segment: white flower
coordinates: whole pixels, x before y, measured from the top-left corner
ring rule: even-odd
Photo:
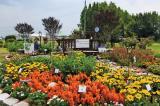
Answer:
[[[58,97],[58,96],[55,95],[51,98],[54,99]]]
[[[21,96],[24,96],[24,93],[22,93]]]

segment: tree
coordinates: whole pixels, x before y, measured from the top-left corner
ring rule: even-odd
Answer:
[[[21,34],[21,36],[24,40],[24,38],[28,38],[30,33],[31,34],[32,34],[34,29],[33,28],[32,26],[26,23],[18,23],[15,28],[16,31],[20,34]]]
[[[155,38],[155,40],[159,38],[160,38],[159,35],[158,31],[159,33],[160,31],[159,26],[160,20],[160,16],[155,12],[149,12],[147,13],[143,13],[143,14],[141,13],[137,14],[134,16],[133,17],[134,21],[131,28],[134,33],[136,33],[136,35],[137,35],[139,39],[145,37],[149,37],[154,36]]]
[[[16,40],[16,36],[14,35],[9,35],[5,37],[5,41],[7,42],[8,40],[11,41],[15,41]]]
[[[136,37],[127,37],[129,38],[124,38],[122,44],[127,48],[135,49],[136,47],[137,42],[138,44],[138,39],[137,41]]]
[[[59,32],[62,27],[62,24],[59,23],[61,22],[53,17],[48,17],[50,18],[46,18],[42,19],[42,23],[45,28],[45,29],[48,33],[50,37],[52,40],[52,42],[55,38],[55,34]],[[53,42],[52,43],[53,45]]]
[[[69,37],[72,39],[78,39],[82,38],[82,34],[80,30],[74,29],[72,33]]]
[[[128,24],[130,20],[133,17],[130,17],[128,12],[122,10],[113,3],[107,4],[107,2],[96,3],[94,2],[91,6],[91,4],[87,7],[85,7],[82,11],[80,21],[81,22],[80,25],[81,25],[80,30],[82,30],[85,28],[83,27],[86,26],[86,36],[85,38],[89,38],[91,35],[93,38],[94,39],[99,39],[105,41],[103,42],[110,41],[113,43],[113,42],[117,41],[118,37],[123,35],[123,33],[117,33],[118,32],[124,32],[122,27],[119,26],[122,25],[128,28]],[[96,35],[94,30],[97,25],[100,29],[100,30]],[[86,25],[83,24],[85,24],[85,20],[86,18]],[[85,19],[85,14],[86,12],[86,17]],[[126,19],[127,19],[127,23],[126,20]],[[127,32],[126,29],[125,31]],[[128,18],[124,18],[126,17]],[[120,28],[117,28],[118,27]],[[121,30],[123,31],[120,31]],[[116,33],[115,32],[116,30]],[[115,34],[117,35],[114,35]]]
[[[62,24],[60,24],[59,20],[58,20],[53,17],[48,17],[50,18],[46,18],[42,19],[43,25],[44,26],[46,31],[47,31],[51,38],[54,38],[56,33],[58,33],[62,27]]]

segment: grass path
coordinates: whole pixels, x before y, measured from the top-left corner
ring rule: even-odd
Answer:
[[[153,43],[152,45],[148,47],[148,48],[153,50],[155,53],[156,54],[160,54],[160,43]]]
[[[8,53],[9,53],[7,49],[5,48],[0,48],[0,62],[3,61],[3,60]]]

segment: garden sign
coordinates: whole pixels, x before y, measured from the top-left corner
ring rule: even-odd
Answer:
[[[89,48],[89,39],[76,39],[76,48]]]
[[[26,54],[30,54],[34,52],[34,44],[32,43],[25,43],[24,46],[24,53]]]

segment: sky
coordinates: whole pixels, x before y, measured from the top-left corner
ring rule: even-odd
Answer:
[[[80,21],[80,16],[81,12],[84,7],[84,0],[0,0],[0,36],[3,36],[17,33],[14,29],[17,23],[27,22],[27,23],[32,25],[34,29],[34,32],[37,33],[40,31],[44,34],[46,33],[42,24],[42,20],[43,18],[47,18],[51,16],[55,17],[55,18],[60,20],[60,21],[63,25],[61,32],[60,30],[60,35],[68,35],[76,28]],[[125,10],[126,10],[130,13],[134,13],[156,11],[160,14],[160,0],[87,0],[87,4],[95,2],[100,2],[107,1],[108,3],[112,1],[113,2],[118,6]]]

